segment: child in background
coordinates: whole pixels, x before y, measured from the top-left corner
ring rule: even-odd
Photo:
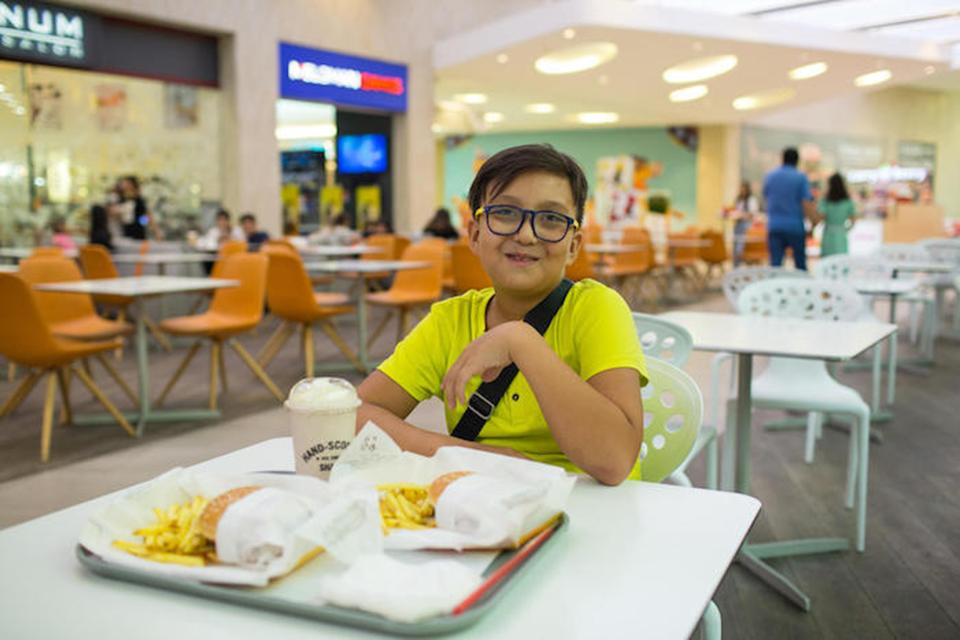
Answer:
[[[818,210],[823,218],[824,228],[821,244],[821,257],[848,253],[847,232],[853,225],[856,215],[856,211],[853,203],[849,196],[842,176],[838,173],[834,173],[829,178],[826,196],[820,203]]]
[[[52,232],[52,237],[51,241],[53,245],[60,248],[65,251],[69,251],[76,250],[76,244],[72,237],[66,231],[64,218],[57,217],[52,220],[50,224]]]
[[[646,382],[645,364],[629,308],[617,292],[589,278],[573,284],[543,336],[523,320],[526,314],[561,286],[566,266],[574,260],[582,244],[580,228],[587,191],[586,177],[574,160],[547,145],[526,145],[503,150],[483,163],[470,188],[469,203],[475,214],[468,231],[469,245],[479,257],[494,286],[439,302],[358,389],[363,403],[358,413],[358,428],[372,419],[404,449],[430,456],[441,446],[466,446],[509,455],[521,456],[585,473],[608,485],[640,477],[638,455],[642,439],[643,411],[639,387]],[[445,401],[448,432],[453,430],[467,410],[467,400],[483,381],[492,382],[511,362],[520,370],[499,402],[491,410],[475,442],[420,429],[405,420],[419,402],[435,395]]]

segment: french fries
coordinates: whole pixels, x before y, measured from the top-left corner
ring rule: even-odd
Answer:
[[[383,528],[385,533],[392,529],[422,529],[435,527],[434,508],[428,498],[427,486],[405,483],[382,484],[377,487],[380,494],[380,509]]]
[[[114,540],[113,546],[136,556],[154,561],[192,566],[205,566],[207,562],[214,560],[214,547],[212,542],[199,533],[196,528],[196,521],[209,500],[201,496],[196,496],[190,501],[172,505],[166,509],[154,508],[157,524],[136,530],[134,534],[143,538],[143,543],[136,543],[123,540]]]

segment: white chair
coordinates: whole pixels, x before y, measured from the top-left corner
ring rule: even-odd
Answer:
[[[684,367],[693,349],[693,340],[691,335],[684,327],[652,315],[634,312],[633,317],[640,343],[649,364],[651,357],[666,361],[677,367]],[[717,432],[714,426],[702,424],[699,429],[695,443],[684,461],[677,466],[669,478],[671,482],[685,486],[693,486],[685,472],[691,461],[705,448],[707,452],[705,483],[708,489],[717,489],[718,470]]]
[[[938,274],[932,278],[935,294],[937,308],[942,315],[945,308],[945,292],[952,290],[954,294],[953,329],[954,333],[960,333],[960,288],[955,284],[957,275],[960,275],[960,238],[931,238],[919,242],[933,261],[953,266],[953,272],[946,274]]]
[[[922,275],[919,279],[921,285],[919,289],[901,297],[900,301],[910,305],[910,338],[912,343],[919,343],[921,353],[925,359],[932,360],[937,327],[938,306],[936,297],[929,292],[934,285],[934,280]],[[924,247],[918,244],[892,243],[882,245],[874,255],[891,263],[904,262],[934,262],[933,258]],[[919,314],[922,308],[923,314],[923,330],[919,332]]]
[[[792,358],[771,357],[767,368],[754,378],[751,385],[753,406],[757,408],[808,411],[805,454],[808,460],[812,458],[816,438],[824,414],[844,414],[854,418],[848,457],[846,492],[846,507],[856,507],[856,548],[863,552],[865,545],[867,477],[869,452],[870,410],[857,391],[838,382],[829,375],[824,361]],[[862,302],[858,293],[844,283],[824,280],[771,280],[756,283],[742,290],[739,301],[739,311],[743,314],[817,320],[827,322],[855,320],[861,314]],[[725,460],[731,459],[732,453],[725,450],[733,444],[732,438],[724,438]],[[728,423],[732,418],[732,411],[728,411]]]

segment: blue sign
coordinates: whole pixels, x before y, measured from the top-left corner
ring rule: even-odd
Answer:
[[[286,98],[330,102],[341,105],[355,106],[395,112],[405,112],[407,105],[407,67],[405,66],[284,43],[279,44],[280,97]]]

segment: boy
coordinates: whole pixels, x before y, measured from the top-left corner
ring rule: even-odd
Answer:
[[[245,213],[240,218],[240,224],[247,241],[249,250],[254,251],[258,250],[261,245],[269,239],[269,235],[264,231],[258,230],[256,218],[252,213]]]
[[[478,256],[495,287],[439,302],[358,389],[363,403],[358,413],[358,428],[372,419],[404,449],[431,456],[440,446],[467,446],[505,454],[522,456],[588,474],[604,484],[616,485],[628,478],[640,479],[638,455],[642,439],[643,412],[639,387],[646,382],[645,365],[629,309],[618,293],[590,279],[573,285],[543,336],[522,318],[562,282],[565,268],[576,256],[582,241],[579,230],[587,191],[586,179],[576,161],[546,145],[526,145],[503,150],[484,162],[470,187],[469,200],[475,215],[468,232],[470,246]],[[448,430],[453,430],[466,410],[466,402],[482,381],[492,381],[512,362],[520,371],[492,412],[475,442],[419,429],[403,420],[420,401],[435,395],[445,400]]]

